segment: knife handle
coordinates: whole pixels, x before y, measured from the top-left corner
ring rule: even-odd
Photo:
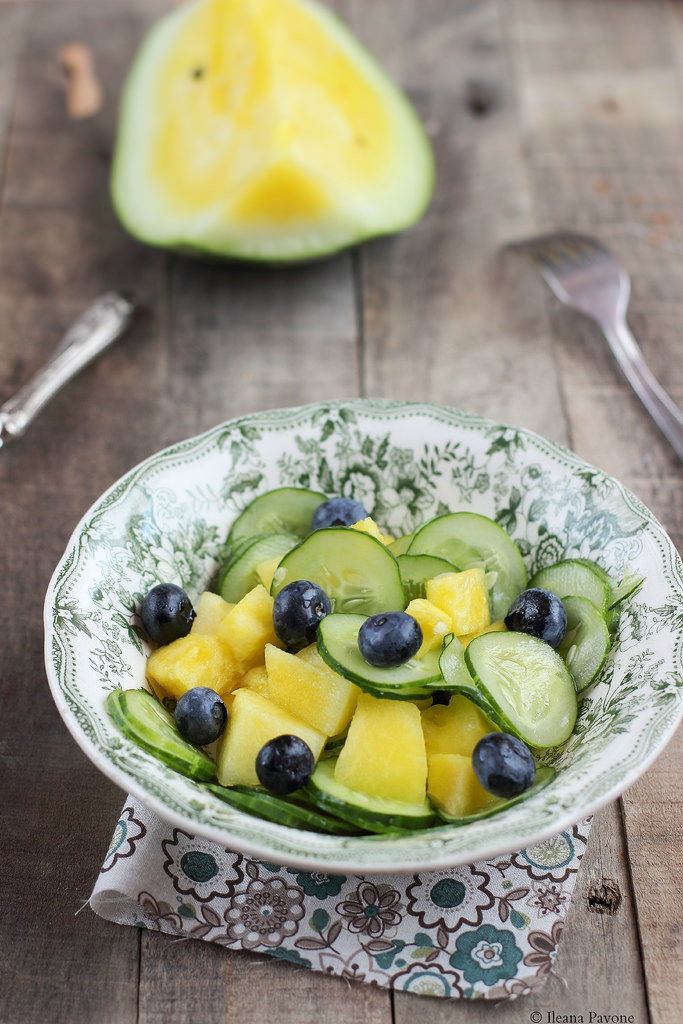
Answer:
[[[62,387],[120,336],[128,326],[137,307],[137,300],[129,294],[108,292],[101,296],[76,319],[63,337],[51,359],[14,395],[0,407],[0,447],[22,435],[37,415]]]

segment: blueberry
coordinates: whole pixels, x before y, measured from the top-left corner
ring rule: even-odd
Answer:
[[[494,732],[486,735],[479,740],[474,749],[472,756],[472,765],[477,778],[484,789],[496,796],[508,798],[518,795],[530,788],[534,781],[536,768],[532,754],[524,742],[510,734]]]
[[[311,526],[312,531],[324,528],[338,526],[351,526],[358,522],[367,518],[369,514],[360,503],[352,499],[343,497],[336,497],[323,502],[319,505],[314,513]]]
[[[276,634],[290,651],[297,651],[315,641],[317,628],[321,620],[331,612],[331,603],[326,593],[318,584],[304,580],[297,580],[282,588],[275,597],[273,608],[273,626]]]
[[[285,796],[302,787],[309,779],[315,767],[315,759],[309,746],[300,738],[294,735],[281,735],[267,742],[258,753],[255,764],[257,777],[265,788],[278,795]]]
[[[189,597],[179,586],[169,583],[161,583],[152,588],[143,599],[141,607],[141,616],[142,624],[149,638],[160,645],[165,645],[189,633],[195,616],[195,612]]]
[[[550,591],[538,588],[530,588],[519,594],[512,603],[505,617],[505,624],[509,630],[528,633],[548,643],[551,647],[556,648],[563,639],[567,624],[567,616],[562,600]]]
[[[369,664],[380,667],[389,667],[402,664],[414,656],[422,644],[423,638],[421,627],[414,617],[404,612],[388,612],[374,615],[366,619],[361,626],[358,635],[358,644],[361,654]]]
[[[227,711],[224,701],[215,691],[207,687],[200,686],[187,691],[178,699],[175,709],[175,721],[181,736],[189,742],[198,746],[204,746],[213,742],[224,730],[227,719]]]

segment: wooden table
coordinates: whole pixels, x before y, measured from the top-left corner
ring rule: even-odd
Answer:
[[[1,0],[0,5],[0,399],[9,396],[48,356],[63,329],[92,298],[108,288],[133,287],[145,305],[131,333],[62,392],[19,444],[0,453],[3,639],[0,649],[3,805],[0,868],[0,1021],[6,1024],[262,1021],[400,1024],[419,1014],[423,1024],[452,1021],[588,1020],[591,1012],[643,1024],[673,1024],[681,1019],[683,956],[680,850],[683,830],[681,732],[639,783],[596,817],[553,976],[538,994],[500,1007],[421,1000],[302,971],[284,963],[105,923],[84,907],[103,858],[124,796],[82,756],[53,707],[43,669],[41,607],[49,577],[77,520],[100,492],[137,461],[163,446],[237,414],[331,397],[362,395],[432,400],[535,429],[617,476],[653,509],[677,542],[683,539],[683,470],[628,388],[594,326],[560,308],[527,266],[498,258],[501,243],[539,230],[568,225],[600,234],[633,272],[631,321],[654,371],[683,404],[683,144],[683,3],[651,0],[340,0],[335,6],[411,95],[434,142],[439,179],[431,209],[414,230],[308,266],[285,270],[205,265],[149,250],[127,237],[112,214],[106,191],[118,92],[127,64],[146,25],[167,7],[165,0],[115,0],[111,3]],[[58,53],[71,40],[89,46],[106,96],[101,111],[81,121],[67,116]]]

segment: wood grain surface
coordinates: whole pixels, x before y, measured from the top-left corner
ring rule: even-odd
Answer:
[[[50,576],[77,521],[96,497],[130,466],[163,446],[237,414],[331,397],[361,395],[432,400],[530,428],[573,447],[582,457],[618,477],[651,507],[680,547],[683,537],[683,469],[624,382],[596,328],[560,307],[530,269],[500,252],[503,243],[536,231],[569,226],[601,235],[628,266],[634,283],[629,318],[654,371],[683,405],[683,220],[683,2],[664,0],[341,0],[333,5],[409,93],[427,126],[437,157],[437,186],[431,208],[414,229],[311,265],[288,269],[207,265],[147,249],[124,234],[108,202],[108,178],[119,91],[128,64],[145,28],[170,5],[166,0],[0,0],[0,402],[44,362],[71,319],[97,294],[110,288],[133,288],[145,307],[128,335],[59,394],[19,444],[0,452],[0,498],[3,642],[0,646],[0,758],[3,790],[0,865],[0,1024],[175,1024],[185,1022],[384,1024],[541,1021],[619,1014],[633,1024],[679,1024],[683,991],[683,898],[678,876],[683,827],[681,731],[642,779],[617,802],[597,813],[553,975],[535,995],[497,1006],[416,998],[303,971],[292,965],[105,923],[84,907],[106,850],[124,796],[81,755],[51,702],[42,661],[42,601]],[[73,41],[88,47],[103,94],[103,106],[89,118],[69,118],[59,51]]]

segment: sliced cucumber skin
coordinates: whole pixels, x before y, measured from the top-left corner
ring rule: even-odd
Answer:
[[[488,717],[492,717],[492,710],[490,704],[475,683],[466,662],[465,649],[459,639],[453,634],[448,634],[445,639],[439,662],[443,678],[443,690],[454,694],[458,693],[464,695],[479,707]]]
[[[408,549],[410,555],[429,554],[451,561],[462,570],[482,565],[487,572],[496,571],[497,576],[490,589],[491,611],[492,619],[500,619],[504,617],[515,597],[526,588],[527,574],[521,554],[515,543],[499,525],[485,516],[470,512],[455,512],[431,520],[418,530]]]
[[[425,597],[425,582],[443,573],[458,572],[458,567],[445,559],[429,555],[400,554],[397,556],[406,603],[414,599]]]
[[[434,805],[436,816],[443,821],[456,826],[462,826],[478,820],[486,818],[503,811],[517,804],[523,800],[533,797],[548,785],[556,776],[556,772],[552,767],[544,765],[538,765],[536,771],[534,782],[528,790],[516,796],[508,798],[492,797],[490,803],[475,813],[463,816],[456,816],[450,815],[436,804]]]
[[[564,559],[538,571],[529,582],[530,587],[548,590],[561,599],[570,596],[580,596],[589,600],[595,605],[603,616],[608,619],[611,587],[607,573],[595,564],[583,559]]]
[[[378,834],[389,834],[426,828],[434,822],[434,811],[427,797],[421,806],[373,798],[343,785],[334,778],[336,758],[318,762],[313,774],[304,788],[306,795],[318,807],[366,831]]]
[[[396,556],[407,553],[408,548],[415,534],[415,530],[412,533],[401,536],[388,545],[390,552]]]
[[[632,574],[625,577],[621,584],[612,587],[609,606],[610,610],[617,608],[626,600],[635,595],[645,581],[645,577],[639,574]]]
[[[235,520],[228,535],[228,542],[232,543],[241,538],[257,534],[274,533],[294,534],[302,539],[310,533],[313,515],[318,506],[327,499],[323,493],[303,488],[283,487],[268,491],[254,499]]]
[[[567,615],[567,628],[563,639],[556,649],[558,653],[565,661],[572,647],[576,645],[576,651],[568,667],[578,693],[582,693],[593,683],[600,673],[608,657],[611,645],[611,638],[607,623],[597,607],[585,598],[568,596],[562,599]],[[575,631],[579,631],[577,636],[571,636]]]
[[[490,705],[489,717],[504,730],[517,736],[530,746],[539,749],[561,746],[570,736],[574,727],[578,710],[576,689],[572,678],[561,656],[542,640],[525,633],[509,631],[487,633],[473,639],[465,650],[465,661],[476,685]],[[545,669],[542,677],[538,667],[533,676],[534,682],[544,679],[549,683],[543,702],[551,708],[552,717],[546,714],[540,722],[537,717],[525,717],[511,704],[516,695],[521,695],[526,688],[515,677],[515,667],[521,663],[526,666],[540,661]],[[504,686],[512,696],[505,697]],[[505,677],[499,669],[505,666]]]
[[[360,830],[348,823],[325,813],[312,806],[280,798],[256,786],[246,786],[224,787],[217,784],[207,783],[206,788],[231,806],[272,822],[290,827],[336,835],[358,835]]]
[[[106,707],[113,721],[124,734],[139,746],[158,757],[161,761],[182,774],[199,781],[206,782],[216,777],[216,765],[201,750],[186,742],[179,734],[172,717],[153,696],[143,689],[113,690],[106,699]]]
[[[366,533],[346,527],[329,527],[314,532],[284,556],[275,575],[271,589],[273,598],[286,585],[296,580],[308,580],[321,586],[331,601],[333,612],[369,615],[390,611],[403,611],[406,602],[397,560],[380,541]],[[348,580],[348,573],[355,573],[357,578],[352,582]],[[343,582],[343,574],[347,574],[347,579]]]
[[[435,650],[419,659],[413,658],[402,665],[384,668],[371,665],[365,661],[358,647],[358,633],[366,616],[335,613],[325,617],[319,625],[317,635],[317,648],[322,658],[333,670],[372,695],[397,699],[421,699],[430,695],[434,689],[443,689],[443,680],[439,663],[439,651]]]
[[[246,551],[248,547],[263,535],[261,534],[254,535],[240,538],[227,546],[218,570],[216,583],[215,592],[220,593],[223,580],[225,576],[242,554]]]
[[[268,559],[284,555],[298,543],[298,538],[289,534],[272,533],[256,536],[253,541],[238,549],[238,554],[230,560],[219,576],[219,587],[218,592],[223,599],[230,603],[236,603],[261,581],[256,570],[257,566]]]

